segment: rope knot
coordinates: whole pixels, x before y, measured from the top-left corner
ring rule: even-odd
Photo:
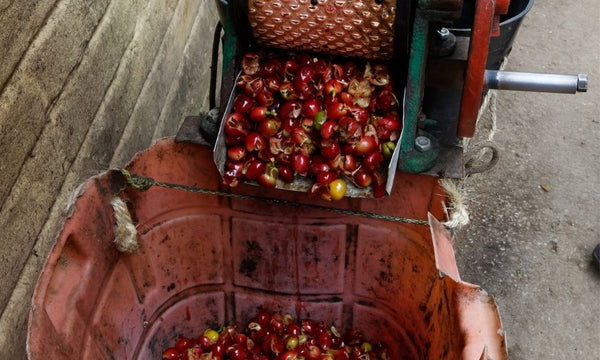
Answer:
[[[127,169],[122,169],[121,171],[127,182],[129,186],[139,191],[146,191],[152,187],[155,183],[154,179],[150,178],[143,177],[136,175],[132,175]]]

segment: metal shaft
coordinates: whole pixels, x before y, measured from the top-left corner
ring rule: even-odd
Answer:
[[[487,89],[527,91],[557,93],[568,93],[573,94],[577,92],[586,92],[588,80],[586,74],[571,75],[518,72],[489,70],[485,70],[485,81]]]

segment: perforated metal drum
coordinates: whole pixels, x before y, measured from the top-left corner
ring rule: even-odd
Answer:
[[[274,48],[300,50],[371,59],[391,59],[394,55],[394,25],[397,14],[397,0],[248,0],[248,19],[254,38],[260,45]]]

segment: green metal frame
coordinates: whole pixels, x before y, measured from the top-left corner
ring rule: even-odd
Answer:
[[[410,173],[420,173],[429,170],[434,164],[439,154],[439,145],[436,139],[423,131],[418,129],[418,122],[421,115],[427,57],[427,53],[430,28],[430,23],[419,9],[417,9],[414,20],[409,59],[406,89],[405,112],[402,134],[400,140],[400,151],[398,163],[398,169]],[[415,151],[415,140],[418,135],[421,136],[426,136],[432,141],[432,146],[431,150],[425,152]]]
[[[223,8],[225,10],[221,15],[221,22],[223,26],[224,33],[223,38],[223,47],[222,51],[223,61],[223,74],[226,74],[233,70],[232,67],[235,63],[235,55],[237,44],[238,39],[236,33],[232,15],[230,5]]]

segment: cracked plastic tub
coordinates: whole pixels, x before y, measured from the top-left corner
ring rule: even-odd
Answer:
[[[452,239],[436,219],[443,218],[444,192],[433,177],[397,174],[392,195],[384,200],[347,199],[332,204],[309,201],[304,194],[274,190],[272,194],[251,185],[241,185],[235,192],[253,196],[270,196],[295,202],[331,206],[360,213],[370,212],[431,221],[431,227],[333,212],[323,209],[196,193],[155,186],[144,192],[128,188],[119,195],[127,204],[138,232],[139,249],[132,253],[120,253],[114,243],[114,216],[110,201],[124,186],[124,178],[119,171],[109,171],[86,182],[42,270],[34,295],[28,333],[27,352],[30,359],[160,359],[161,352],[180,336],[197,336],[207,327],[219,324],[245,323],[260,307],[333,323],[340,329],[355,328],[386,342],[392,359],[506,359],[505,338],[495,303],[485,292],[476,286],[461,282],[454,258]],[[135,157],[127,168],[133,173],[160,181],[220,191],[219,176],[208,147],[177,143],[165,138]]]

